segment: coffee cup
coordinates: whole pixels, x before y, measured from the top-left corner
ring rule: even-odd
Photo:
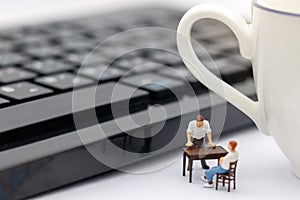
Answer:
[[[255,122],[257,126],[264,134],[272,136],[282,151],[291,162],[293,171],[296,176],[300,177],[300,158],[299,154],[300,150],[300,0],[254,0],[252,4],[252,18],[250,23],[247,23],[243,17],[231,10],[223,6],[210,4],[206,4],[198,5],[190,9],[183,17],[178,26],[177,39],[178,50],[186,66],[196,78],[214,92],[220,95],[247,115]],[[192,27],[195,22],[205,18],[215,19],[224,23],[232,30],[238,39],[241,55],[246,58],[252,61],[253,67],[253,74],[258,101],[253,101],[243,94],[211,73],[202,63],[197,57],[192,47],[191,36]]]

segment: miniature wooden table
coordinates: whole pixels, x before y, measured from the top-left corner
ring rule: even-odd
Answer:
[[[189,159],[189,182],[192,183],[192,173],[193,161],[195,160],[199,160],[218,159],[218,162],[220,158],[225,156],[228,152],[221,146],[218,146],[214,148],[212,147],[194,148],[183,148],[183,176],[185,176],[186,164],[186,157],[190,158]]]

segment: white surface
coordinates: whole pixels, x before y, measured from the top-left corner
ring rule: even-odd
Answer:
[[[0,0],[0,26],[8,26],[14,24],[23,24],[32,23],[40,21],[50,20],[62,18],[72,18],[73,16],[77,17],[81,15],[88,15],[89,13],[100,12],[123,8],[150,4],[180,7],[186,9],[191,7],[199,3],[208,2],[214,2],[224,4],[241,13],[246,17],[249,18],[251,9],[251,0],[242,0],[244,1],[236,0],[163,0],[165,1],[157,0]]]
[[[159,199],[229,199],[237,200],[254,199],[258,200],[263,199],[286,199],[293,200],[299,199],[300,193],[299,187],[300,181],[292,175],[288,161],[279,150],[272,138],[264,136],[255,129],[237,132],[219,141],[219,144],[225,146],[229,139],[235,139],[239,141],[240,160],[237,181],[237,190],[229,193],[223,190],[217,191],[213,189],[206,189],[202,188],[203,183],[199,180],[202,172],[198,163],[195,163],[194,175],[192,184],[188,184],[188,177],[182,177],[182,166],[181,155],[179,154],[178,160],[168,167],[151,173],[139,174],[133,174],[117,172],[102,176],[41,196],[36,199],[47,200],[62,199],[66,200],[107,199],[115,200],[138,199],[148,200]],[[116,7],[137,6],[143,4],[151,4],[158,2],[166,5],[179,6],[186,9],[200,2],[217,2],[225,4],[244,15],[249,19],[250,13],[250,0],[171,0],[160,1],[158,0],[48,0],[9,0],[11,1],[0,0],[0,26],[6,26],[14,24],[25,24],[34,22],[74,16],[78,16],[78,13],[87,14],[97,11],[106,11],[115,9]],[[139,166],[141,168],[150,166]]]
[[[300,180],[293,176],[290,170],[290,166],[287,160],[279,150],[271,137],[265,136],[254,129],[236,132],[232,135],[225,136],[217,143],[226,147],[229,140],[234,139],[239,142],[238,148],[240,156],[238,167],[237,180],[237,190],[227,193],[226,188],[221,187],[219,191],[203,188],[203,182],[199,179],[203,172],[200,166],[200,162],[195,162],[194,167],[193,183],[188,183],[188,174],[184,178],[182,175],[182,162],[181,151],[178,155],[178,159],[171,165],[163,169],[149,173],[139,174],[133,174],[117,172],[102,176],[93,179],[37,198],[41,200],[55,200],[59,199],[70,200],[96,200],[100,199],[123,200],[141,199],[145,200],[162,199],[178,200],[187,199],[207,199],[254,200],[263,200],[270,199],[279,200],[288,198],[290,200],[298,200],[300,195]],[[216,163],[211,161],[207,163],[212,166]],[[145,168],[149,167],[146,164]],[[143,168],[143,166],[138,167]]]

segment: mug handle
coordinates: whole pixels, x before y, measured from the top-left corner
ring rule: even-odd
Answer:
[[[191,39],[191,32],[193,24],[197,21],[201,19],[209,18],[218,20],[222,22],[232,29],[232,30],[237,37],[239,43],[242,56],[248,59],[252,60],[251,49],[251,39],[252,41],[251,27],[240,15],[236,14],[231,10],[223,6],[206,4],[208,5],[199,5],[192,8],[184,15],[179,24],[177,32],[177,44],[179,53],[183,59],[183,61],[191,73],[202,83],[208,88],[217,94],[220,95],[247,115],[255,122],[257,126],[264,134],[269,135],[269,133],[262,106],[260,101],[254,101],[249,98],[225,82],[220,79],[208,70],[197,57],[192,46]]]

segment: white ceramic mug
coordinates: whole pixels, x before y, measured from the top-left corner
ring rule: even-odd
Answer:
[[[287,157],[291,161],[294,173],[300,178],[300,70],[300,0],[254,0],[252,6],[252,22],[249,24],[240,16],[229,9],[218,5],[198,5],[189,10],[183,17],[178,27],[177,42],[179,52],[183,59],[188,69],[193,73],[195,77],[210,89],[223,97],[249,116],[256,124],[262,132],[268,135],[272,135],[276,142]],[[192,47],[191,40],[191,30],[194,23],[199,20],[205,18],[210,18],[218,20],[230,27],[237,37],[239,42],[241,54],[252,61],[255,85],[258,98],[256,103],[208,71],[197,57]],[[223,87],[218,87],[221,83]]]

